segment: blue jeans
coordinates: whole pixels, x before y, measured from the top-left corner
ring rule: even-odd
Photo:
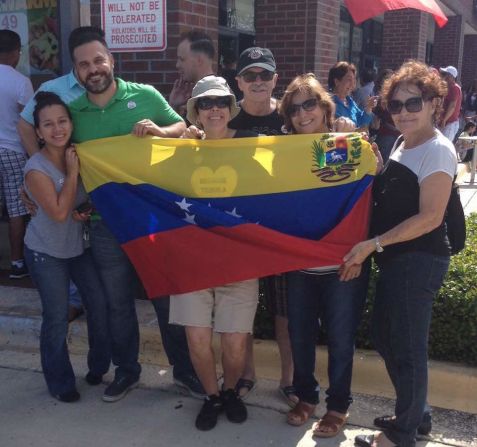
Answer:
[[[75,284],[71,281],[70,283],[69,290],[69,305],[74,307],[78,309],[82,309],[83,305],[82,304],[82,300],[80,295],[78,289]]]
[[[169,362],[173,367],[173,376],[179,378],[185,376],[196,375],[194,368],[191,362],[185,331],[185,327],[173,324],[169,324],[169,319],[170,297],[162,297],[151,300],[156,312],[158,322],[161,334],[162,342]]]
[[[351,392],[351,385],[355,338],[365,302],[369,275],[369,265],[366,263],[359,278],[346,282],[340,281],[337,273],[317,275],[300,272],[287,273],[288,289],[288,325],[294,365],[294,376],[293,383],[300,401],[316,405],[319,401],[319,386],[314,374],[315,368],[315,353],[317,334],[321,324],[326,330],[328,341],[328,369],[329,387],[326,392],[327,409],[345,414],[352,401]]]
[[[89,341],[88,366],[91,372],[96,375],[103,375],[108,371],[110,363],[110,343],[108,327],[105,317],[107,310],[106,300],[89,249],[77,257],[66,259],[55,258],[46,254],[33,251],[25,246],[25,259],[32,278],[39,291],[42,304],[42,314],[43,318],[40,336],[40,347],[42,367],[49,391],[54,395],[62,394],[71,391],[75,388],[75,377],[69,357],[66,341],[68,329],[68,301],[70,278],[75,282],[81,294],[87,313],[88,335]]]
[[[387,437],[393,442],[403,447],[415,445],[416,430],[422,420],[426,402],[428,379],[428,337],[431,318],[433,300],[442,284],[449,265],[449,258],[421,252],[412,252],[399,255],[391,259],[381,266],[377,285],[372,324],[372,334],[375,347],[384,359],[387,370],[396,392],[395,421],[392,428],[384,431]]]
[[[135,305],[135,297],[137,278],[135,271],[126,255],[115,238],[102,221],[93,221],[90,225],[90,242],[92,255],[105,292],[108,308],[107,316],[111,337],[111,350],[113,364],[117,366],[115,373],[115,378],[126,377],[138,380],[142,368],[138,362],[139,344],[139,328]]]

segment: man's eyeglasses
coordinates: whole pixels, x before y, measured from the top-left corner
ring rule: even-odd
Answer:
[[[410,113],[416,113],[421,111],[423,107],[423,101],[424,101],[422,97],[411,97],[404,102],[397,100],[390,100],[387,105],[387,109],[390,114],[397,114],[401,113],[403,107],[405,107],[406,111]]]
[[[256,81],[260,76],[261,81],[267,82],[272,80],[275,74],[274,72],[266,70],[264,70],[260,72],[246,71],[240,75],[246,83],[251,83]]]
[[[318,105],[318,99],[316,98],[312,98],[307,100],[300,104],[291,104],[286,110],[288,115],[292,117],[298,115],[301,109],[308,112],[313,111]]]
[[[197,99],[196,105],[199,110],[211,110],[214,106],[218,108],[230,108],[231,104],[231,98],[228,96],[220,96],[218,97],[201,97]]]

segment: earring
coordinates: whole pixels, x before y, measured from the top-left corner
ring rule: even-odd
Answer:
[[[45,144],[45,140],[43,138],[39,137],[37,141],[38,141],[38,145],[40,146],[41,149]]]

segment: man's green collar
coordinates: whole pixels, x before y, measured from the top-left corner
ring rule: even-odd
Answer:
[[[117,88],[115,93],[111,99],[106,106],[101,109],[106,109],[112,104],[117,101],[123,100],[127,93],[127,83],[123,80],[119,78],[115,78]],[[93,109],[99,109],[101,108],[90,101],[87,95],[87,91],[75,101],[75,105],[78,110]]]

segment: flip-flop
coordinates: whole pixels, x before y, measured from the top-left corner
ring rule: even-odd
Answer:
[[[256,384],[257,383],[253,380],[242,378],[240,378],[237,382],[236,386],[235,387],[235,391],[239,397],[243,400],[246,400],[250,394],[251,391],[255,388]],[[246,392],[243,394],[239,393],[242,389],[246,389]]]
[[[313,427],[312,432],[312,437],[321,438],[328,438],[336,436],[342,429],[346,423],[348,418],[348,413],[343,417],[336,416],[331,414],[327,412]],[[328,428],[328,431],[324,431],[321,429],[325,427]]]
[[[297,404],[299,400],[297,395],[296,394],[296,390],[294,386],[293,385],[289,385],[289,386],[280,387],[279,386],[278,391],[280,395],[285,401],[290,408],[292,408]],[[294,396],[298,399],[295,401],[290,397]]]

